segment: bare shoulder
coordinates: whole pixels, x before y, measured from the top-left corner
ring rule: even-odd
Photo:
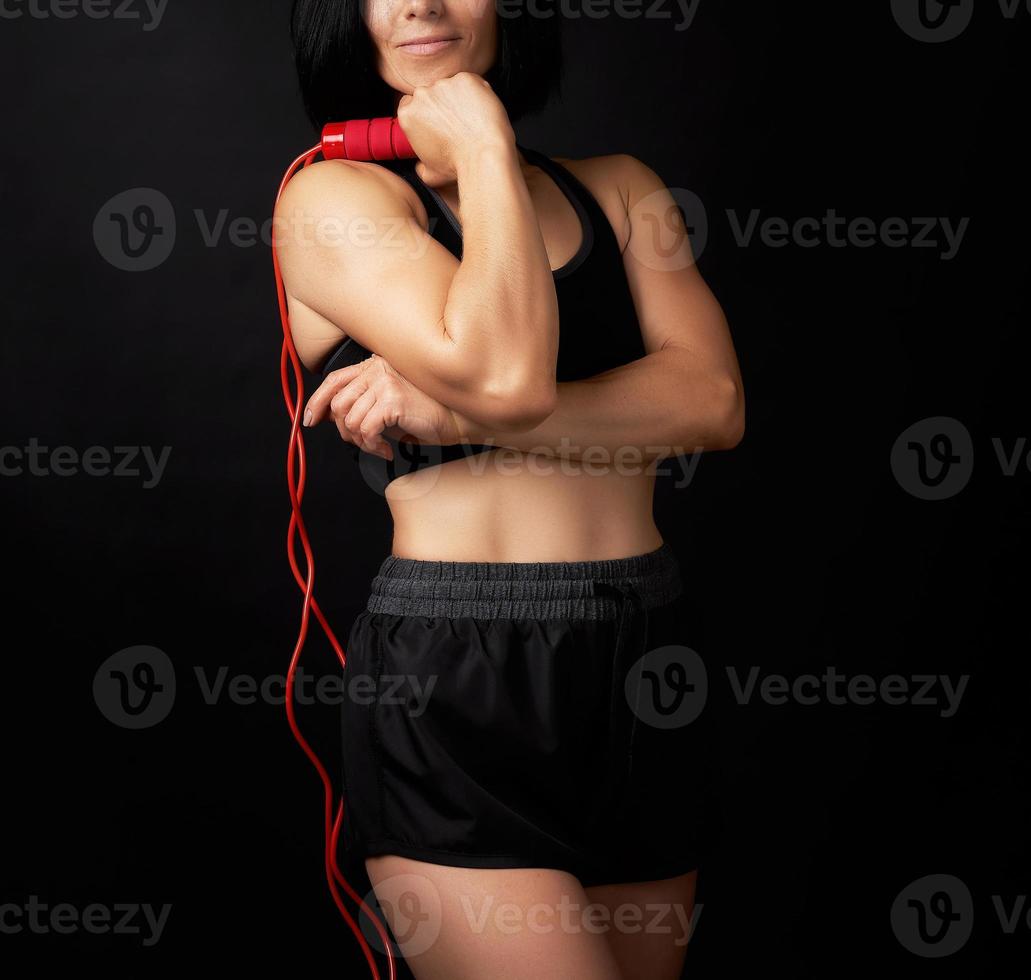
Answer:
[[[581,181],[585,175],[589,179],[598,179],[611,183],[620,183],[628,179],[636,168],[643,166],[635,157],[624,153],[616,153],[578,159],[554,156],[554,160],[573,172]]]
[[[577,176],[592,192],[613,190],[625,200],[632,203],[636,191],[650,188],[661,179],[648,165],[630,154],[618,153],[580,159],[554,157],[555,161],[561,164]]]
[[[630,236],[630,209],[638,188],[647,182],[650,169],[635,157],[624,153],[617,153],[578,159],[559,157],[552,158],[576,177],[596,199],[612,225],[621,249],[625,248]]]
[[[367,220],[382,221],[396,228],[396,221],[414,217],[426,229],[425,209],[410,186],[401,176],[377,164],[342,160],[328,160],[312,164],[296,173],[287,185],[276,207],[274,237],[287,297],[290,329],[298,355],[308,371],[319,372],[331,352],[349,335],[333,315],[333,283],[343,282],[346,269],[359,269],[362,255],[368,256],[369,250],[360,246],[368,232]],[[350,226],[359,229],[360,235],[345,233]],[[359,280],[347,279],[354,288]]]
[[[381,213],[418,213],[422,207],[417,195],[406,180],[387,168],[371,162],[342,160],[322,160],[298,171],[288,183],[280,200],[278,211],[299,209],[308,214],[339,214],[359,209],[366,212],[372,208]]]

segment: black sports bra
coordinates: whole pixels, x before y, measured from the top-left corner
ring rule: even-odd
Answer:
[[[582,241],[577,253],[564,265],[553,272],[560,316],[559,345],[556,369],[557,382],[584,379],[644,357],[646,353],[619,246],[609,220],[591,192],[565,167],[536,150],[517,144],[525,158],[550,176],[575,209],[582,225]],[[345,444],[354,457],[359,459],[366,476],[381,492],[391,480],[414,471],[494,449],[498,446],[457,444],[444,447],[388,440],[395,453],[392,462],[358,450],[353,444]],[[426,209],[432,236],[462,260],[462,228],[441,195],[422,181],[415,170],[415,160],[379,161],[402,177],[416,190]],[[368,358],[371,352],[350,337],[331,353],[321,371],[323,379],[332,371]]]

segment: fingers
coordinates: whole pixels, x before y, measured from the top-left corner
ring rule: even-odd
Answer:
[[[317,424],[324,420],[336,395],[353,382],[361,377],[363,366],[368,362],[366,361],[344,367],[330,373],[308,399],[303,417],[303,424],[309,427]],[[356,398],[360,391],[355,391]]]
[[[389,460],[393,459],[393,448],[383,439],[382,434],[386,427],[382,403],[377,402],[365,416],[359,426],[360,432],[365,444],[369,447],[368,451]]]
[[[352,442],[361,450],[388,460],[393,458],[393,449],[382,437],[387,424],[383,401],[378,398],[375,390],[371,386],[357,398],[346,412],[337,412],[335,398],[333,405],[333,415],[342,438],[346,441]]]
[[[386,428],[397,423],[396,398],[389,397],[383,385],[374,383],[379,375],[363,372],[373,359],[366,360],[331,372],[311,396],[306,404],[304,425],[313,426],[328,418],[333,420],[342,439],[357,446],[361,450],[389,460],[393,459],[393,449],[382,436]],[[377,387],[384,389],[377,393]]]
[[[331,415],[342,438],[353,443],[366,452],[371,451],[365,441],[360,426],[370,408],[376,403],[376,393],[370,388],[357,395],[343,391],[332,400]]]

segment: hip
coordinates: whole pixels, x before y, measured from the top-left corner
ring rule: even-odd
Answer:
[[[686,676],[698,687],[689,648],[691,612],[677,561],[668,543],[649,551],[608,560],[513,562],[422,561],[388,555],[373,580],[366,606],[351,630],[344,676],[347,689],[358,693],[344,711],[345,781],[352,800],[356,836],[371,853],[397,853],[468,866],[562,866],[606,880],[642,880],[643,871],[670,860],[670,847],[683,847],[674,860],[685,867],[696,837],[684,829],[696,816],[697,766],[687,781],[677,771],[687,761],[713,757],[680,681],[676,691],[659,690],[664,678]],[[634,870],[588,867],[612,861],[613,840],[633,852]]]

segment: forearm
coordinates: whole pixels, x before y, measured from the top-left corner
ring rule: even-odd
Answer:
[[[624,453],[648,460],[732,447],[740,440],[743,423],[743,400],[738,382],[699,363],[689,350],[671,345],[626,365],[580,381],[558,383],[558,408],[539,425],[523,432],[486,427],[455,412],[456,423],[463,442],[511,447],[524,452],[587,460],[596,463],[618,463]]]
[[[481,147],[464,154],[456,166],[461,204],[463,257],[449,289],[442,321],[452,340],[465,348],[469,362],[476,364],[485,402],[481,419],[497,418],[511,408],[511,398],[522,397],[533,405],[553,403],[558,339],[559,312],[552,273],[533,204],[521,171],[515,146]]]

